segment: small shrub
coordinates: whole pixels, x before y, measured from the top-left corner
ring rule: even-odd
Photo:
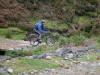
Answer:
[[[66,44],[66,38],[62,37],[60,37],[59,40],[59,45],[63,45]]]
[[[85,36],[81,35],[75,35],[70,38],[71,42],[74,42],[76,45],[77,46],[82,44],[85,39]]]
[[[22,56],[26,56],[27,54],[30,55],[32,54],[27,51],[21,50],[15,50],[13,51],[6,51],[5,55],[13,57]]]
[[[39,55],[43,53],[44,51],[43,52],[42,47],[37,47],[37,48],[33,50],[33,54]]]

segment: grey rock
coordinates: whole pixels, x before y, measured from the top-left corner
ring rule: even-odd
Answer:
[[[23,72],[23,75],[28,75],[28,73],[27,72]]]
[[[100,66],[100,63],[96,64],[99,66]]]
[[[12,59],[11,58],[10,56],[0,56],[0,61],[2,62],[8,60]]]
[[[99,53],[100,51],[100,50],[96,49],[95,48],[95,53]]]
[[[66,60],[73,58],[74,55],[71,53],[69,53],[65,55],[64,58]]]
[[[47,55],[48,52],[47,52],[43,54],[42,54],[37,57],[39,59],[45,59]]]
[[[35,59],[38,57],[36,55],[32,55],[32,58]]]
[[[7,72],[5,68],[0,68],[0,74],[8,73]]]
[[[48,68],[47,68],[46,67],[45,72],[48,72],[52,70]]]
[[[76,57],[79,58],[82,56],[80,55],[85,55],[89,54],[89,50],[92,50],[90,49],[95,50],[96,50],[96,47],[88,47],[81,49],[77,49],[73,50],[69,47],[67,48],[59,48],[56,50],[51,51],[47,52],[44,53],[38,56],[34,55],[33,54],[33,59],[37,58],[38,59],[46,59],[47,56],[56,56],[61,57],[65,59],[71,59]]]
[[[96,47],[88,47],[88,50],[94,49],[95,51]]]

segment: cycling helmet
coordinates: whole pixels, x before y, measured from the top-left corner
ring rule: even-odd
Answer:
[[[43,20],[42,19],[41,23],[45,23],[47,21]]]

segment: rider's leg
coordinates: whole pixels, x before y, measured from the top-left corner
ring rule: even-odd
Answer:
[[[42,41],[41,39],[42,35],[40,33],[39,36],[37,39],[40,44]]]
[[[35,40],[39,42],[41,38],[41,36],[38,30],[34,29],[35,33],[38,34],[37,40]]]

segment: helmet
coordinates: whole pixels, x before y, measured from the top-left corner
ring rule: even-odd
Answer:
[[[45,23],[47,21],[43,20],[42,19],[41,23]]]

